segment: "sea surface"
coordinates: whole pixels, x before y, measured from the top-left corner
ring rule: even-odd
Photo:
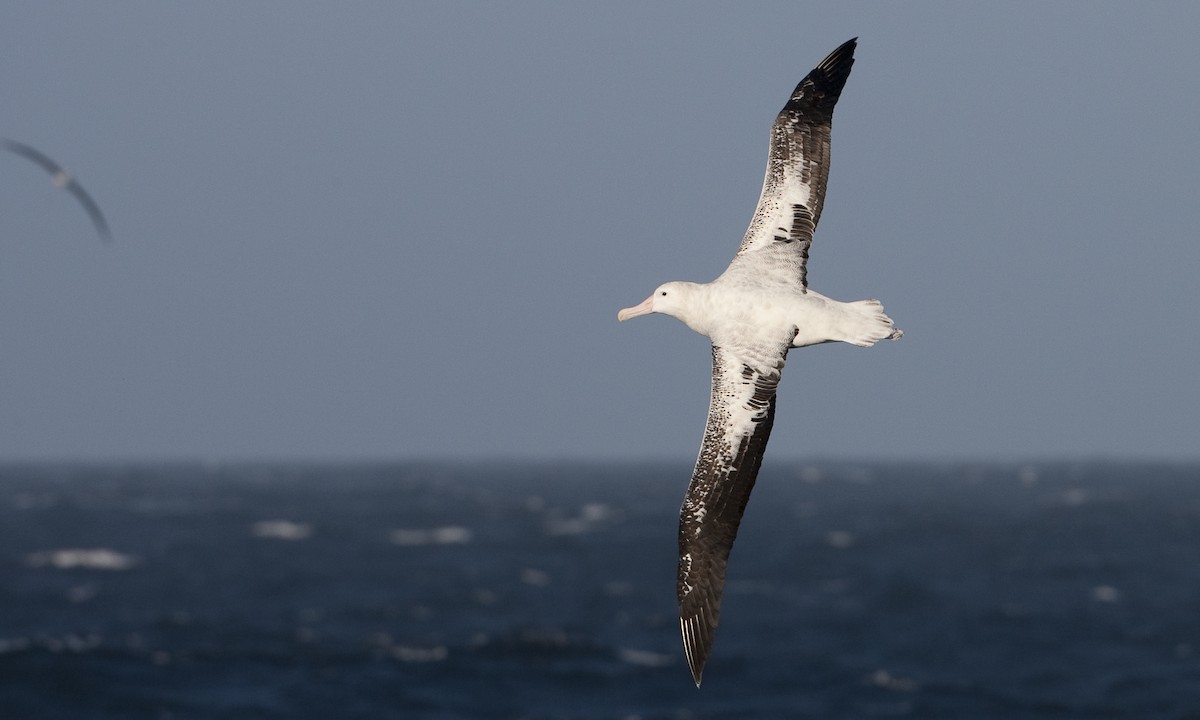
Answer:
[[[678,509],[691,471],[688,464],[506,464],[286,465],[0,465],[0,719],[123,719],[582,718],[695,720],[713,718],[1200,718],[1200,465],[1089,462],[1024,464],[776,463],[764,468],[732,554],[720,629],[701,689],[693,685],[682,656],[674,598]]]

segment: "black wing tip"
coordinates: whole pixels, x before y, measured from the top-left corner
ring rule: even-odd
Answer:
[[[110,245],[113,241],[113,236],[107,221],[97,205],[90,198],[86,201],[80,198],[80,200],[102,242]]]
[[[819,90],[828,97],[836,98],[847,80],[854,62],[854,52],[859,38],[855,37],[845,42],[826,56],[809,75],[807,79],[812,80]]]
[[[701,687],[703,671],[712,647],[714,627],[710,627],[700,621],[698,616],[685,617],[681,615],[680,620],[680,625],[686,660],[694,682],[697,688]]]
[[[79,202],[87,213],[102,241],[106,243],[112,242],[112,234],[106,219],[98,204],[78,183],[72,180],[66,188]]]
[[[823,61],[817,65],[818,68],[825,68],[836,65],[846,60],[853,61],[853,54],[857,45],[858,37],[856,36],[846,41],[829,53]]]
[[[855,60],[853,55],[859,38],[855,37],[845,42],[827,55],[796,87],[785,110],[790,109],[801,111],[821,111],[825,113],[831,113],[848,78]]]

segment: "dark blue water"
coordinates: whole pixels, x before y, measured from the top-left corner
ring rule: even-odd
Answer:
[[[702,689],[694,688],[682,658],[674,609],[677,510],[688,478],[688,465],[72,466],[0,466],[0,718],[440,718],[1140,718],[1200,718],[1200,467],[1147,464],[937,465],[894,464],[781,466],[767,463],[733,552],[721,626]]]

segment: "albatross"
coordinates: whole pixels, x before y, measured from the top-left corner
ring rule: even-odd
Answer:
[[[72,176],[54,160],[40,151],[26,144],[3,138],[3,146],[9,151],[25,158],[40,166],[50,174],[54,185],[71,193],[81,204],[89,216],[100,237],[105,241],[111,241],[111,233],[104,215],[96,202]]]
[[[830,342],[843,342],[862,347],[902,336],[876,299],[840,303],[808,288],[806,260],[821,213],[829,169],[832,112],[854,63],[855,37],[833,51],[799,83],[772,126],[765,180],[751,223],[730,266],[711,283],[669,282],[659,286],[643,303],[619,311],[618,321],[652,313],[671,315],[712,340],[711,398],[702,444],[680,513],[677,591],[683,647],[694,682],[699,686],[717,629],[728,557],[761,464],[775,415],[776,391],[789,349]]]

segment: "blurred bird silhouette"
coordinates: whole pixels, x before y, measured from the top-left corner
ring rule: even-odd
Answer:
[[[8,139],[2,139],[4,148],[37,164],[49,173],[55,186],[67,190],[81,203],[102,239],[107,242],[113,239],[107,222],[99,206],[80,184],[62,167],[45,154],[26,144]]]

